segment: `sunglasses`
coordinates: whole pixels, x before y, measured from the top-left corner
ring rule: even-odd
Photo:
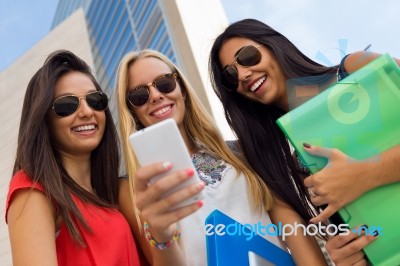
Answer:
[[[168,73],[170,74],[165,74],[158,77],[151,83],[144,85],[139,86],[127,92],[126,99],[128,103],[134,107],[138,107],[142,106],[148,102],[150,97],[150,86],[154,87],[160,92],[164,94],[168,94],[175,90],[176,86],[176,80],[179,74],[175,73]]]
[[[90,92],[84,96],[79,97],[75,95],[68,95],[59,97],[53,101],[53,105],[52,108],[58,117],[65,117],[71,115],[77,111],[80,105],[80,99],[84,98],[87,104],[92,110],[97,111],[103,111],[107,109],[108,105],[108,100],[107,95],[99,91],[93,91],[95,92]]]
[[[242,47],[239,51],[235,58],[234,62],[228,66],[224,68],[221,74],[222,85],[228,90],[232,91],[237,90],[239,82],[238,81],[238,71],[234,64],[238,64],[244,67],[248,67],[257,65],[261,61],[262,55],[258,48],[263,45],[261,44],[257,46],[250,45]]]

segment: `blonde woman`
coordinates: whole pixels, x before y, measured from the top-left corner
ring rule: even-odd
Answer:
[[[153,264],[178,265],[207,265],[204,223],[208,215],[216,208],[242,224],[250,224],[280,222],[284,224],[303,223],[298,213],[278,199],[274,199],[272,194],[261,179],[251,170],[243,159],[237,156],[225,142],[216,127],[196,96],[193,89],[181,71],[167,58],[156,51],[146,50],[127,54],[120,63],[117,78],[116,96],[120,131],[127,174],[127,178],[120,181],[120,205],[148,261]],[[189,170],[173,173],[148,187],[148,182],[151,177],[170,168],[168,163],[162,162],[140,168],[128,141],[129,135],[141,128],[163,121],[168,118],[173,118],[176,122],[202,182],[179,191],[162,200],[158,197],[193,174],[193,170]],[[314,238],[298,234],[298,236],[288,237],[285,244],[277,236],[263,236],[269,241],[283,249],[289,248],[297,265],[326,265],[325,260]],[[171,211],[176,204],[203,190],[204,200],[191,205]],[[176,231],[180,227],[180,235]]]

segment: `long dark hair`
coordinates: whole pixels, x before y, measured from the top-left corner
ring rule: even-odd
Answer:
[[[252,101],[235,92],[226,90],[221,83],[222,66],[219,60],[219,51],[224,42],[233,37],[243,37],[262,44],[272,52],[280,65],[286,77],[290,79],[308,77],[317,77],[312,81],[319,84],[328,82],[337,69],[337,66],[327,67],[317,63],[306,56],[292,43],[284,36],[262,22],[252,19],[246,19],[234,23],[227,27],[225,31],[218,36],[212,47],[209,62],[210,77],[214,90],[222,103],[228,123],[237,136],[243,152],[250,165],[264,181],[275,195],[282,199],[301,215],[304,220],[308,222],[316,213],[315,208],[311,207],[309,196],[303,183],[303,179],[306,173],[298,167],[297,161],[293,158],[288,141],[276,124],[276,120],[286,112],[274,105],[266,105]]]
[[[49,55],[41,68],[37,71],[28,84],[24,100],[19,131],[17,153],[13,171],[13,175],[21,169],[35,181],[43,186],[47,195],[54,203],[66,224],[68,229],[74,240],[82,244],[83,242],[76,223],[81,223],[86,229],[90,231],[89,227],[72,199],[71,192],[84,201],[98,206],[115,208],[118,198],[119,145],[115,126],[110,111],[105,109],[106,121],[104,135],[98,146],[91,154],[91,183],[98,197],[81,188],[68,174],[65,168],[59,152],[54,146],[51,137],[47,115],[52,106],[53,96],[56,83],[63,75],[73,71],[77,71],[85,74],[91,79],[97,90],[101,92],[101,88],[91,73],[89,66],[81,59],[71,52],[63,50],[58,50]]]

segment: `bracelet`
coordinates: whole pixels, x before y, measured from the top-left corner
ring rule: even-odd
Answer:
[[[166,249],[170,247],[173,241],[177,241],[180,237],[181,232],[178,225],[176,227],[176,231],[172,239],[166,242],[162,243],[157,242],[153,237],[149,229],[149,225],[147,221],[144,221],[143,227],[144,229],[146,239],[147,239],[151,246],[155,247],[157,249],[162,250]]]

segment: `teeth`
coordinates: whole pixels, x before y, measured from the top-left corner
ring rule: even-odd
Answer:
[[[87,131],[93,130],[95,129],[95,125],[84,125],[86,126],[81,126],[71,129],[76,132]]]
[[[171,109],[171,106],[166,106],[168,107],[165,107],[154,112],[153,111],[153,115],[157,116],[161,115],[165,113]]]
[[[265,75],[264,77],[259,80],[254,84],[253,85],[250,89],[253,93],[257,88],[258,90],[258,88],[266,79]]]

